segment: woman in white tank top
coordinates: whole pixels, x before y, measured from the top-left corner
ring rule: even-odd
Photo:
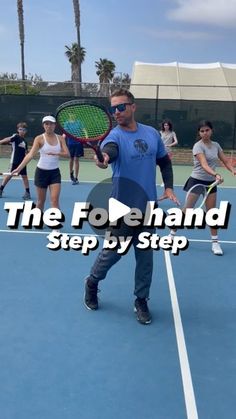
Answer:
[[[37,194],[37,207],[43,210],[46,198],[47,190],[49,188],[51,207],[54,208],[59,208],[59,199],[61,187],[61,176],[59,166],[59,157],[69,157],[69,152],[64,139],[62,136],[55,134],[56,120],[53,116],[49,115],[43,118],[42,122],[44,130],[44,133],[35,137],[32,148],[31,149],[22,162],[12,173],[13,174],[18,172],[34,157],[37,152],[39,152],[40,156],[35,173],[35,183]]]

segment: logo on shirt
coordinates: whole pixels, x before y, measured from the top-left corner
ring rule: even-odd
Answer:
[[[139,139],[138,139],[134,141],[134,146],[137,151],[141,154],[143,155],[147,152],[148,148],[148,145],[145,140]]]
[[[26,149],[26,145],[24,141],[23,141],[19,143],[18,146],[18,147]]]

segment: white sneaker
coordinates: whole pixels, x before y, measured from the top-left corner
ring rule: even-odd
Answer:
[[[215,255],[223,255],[223,251],[219,243],[217,242],[213,242],[212,245],[212,251],[214,254]]]

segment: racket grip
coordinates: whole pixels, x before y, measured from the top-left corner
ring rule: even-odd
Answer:
[[[0,172],[0,175],[3,176],[17,176],[20,174],[16,173],[12,175],[11,172]]]
[[[104,161],[104,157],[102,153],[100,148],[98,146],[96,149],[96,154],[99,161],[99,162],[103,163]]]

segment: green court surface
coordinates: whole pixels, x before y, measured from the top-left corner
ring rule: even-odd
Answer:
[[[111,170],[110,168],[103,170],[97,167],[93,161],[89,160],[81,159],[80,162],[80,180],[86,182],[98,182],[104,179],[111,177]],[[174,181],[175,185],[183,185],[188,177],[191,173],[192,168],[193,167],[189,166],[173,165],[174,177]],[[234,187],[236,184],[236,180],[225,168],[219,167],[218,171],[224,177],[224,182],[223,187]],[[60,167],[62,175],[63,180],[69,180],[69,161],[64,159],[60,161]],[[37,163],[37,159],[30,161],[27,167],[29,178],[33,178],[35,169]],[[0,171],[2,172],[8,170],[9,162],[9,158],[0,158]],[[159,170],[157,170],[157,184],[160,184],[162,182]]]

